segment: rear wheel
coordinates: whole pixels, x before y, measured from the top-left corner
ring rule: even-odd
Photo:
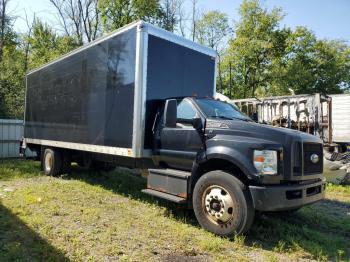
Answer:
[[[203,175],[196,183],[193,194],[193,206],[196,217],[201,226],[207,230],[221,236],[227,236],[234,233],[239,234],[243,233],[249,230],[254,218],[254,210],[249,192],[245,187],[243,183],[232,175],[223,171],[212,171]]]
[[[46,175],[51,176],[55,176],[59,175],[62,167],[62,159],[61,154],[59,151],[59,150],[51,148],[47,148],[44,150],[44,154],[42,160],[42,167],[45,174]]]

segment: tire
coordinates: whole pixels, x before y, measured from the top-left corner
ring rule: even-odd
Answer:
[[[62,158],[61,154],[57,149],[47,148],[44,151],[43,159],[42,160],[42,164],[43,170],[45,175],[52,176],[58,176],[60,173],[62,166]]]
[[[212,171],[205,174],[199,179],[195,185],[193,193],[193,206],[196,217],[200,225],[205,229],[215,234],[222,236],[229,236],[233,234],[241,234],[247,232],[250,228],[254,219],[255,210],[254,210],[249,190],[246,189],[243,183],[231,174],[223,171]]]

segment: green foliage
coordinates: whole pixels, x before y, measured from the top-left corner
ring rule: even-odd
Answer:
[[[244,0],[240,8],[241,20],[236,24],[235,31],[236,35],[229,43],[221,67],[218,84],[223,87],[223,92],[227,95],[232,93],[234,98],[244,98],[248,97],[281,95],[290,94],[290,88],[298,94],[319,93],[329,94],[340,93],[345,89],[350,87],[350,48],[345,43],[337,41],[318,40],[314,34],[306,28],[298,27],[293,31],[288,28],[280,28],[280,22],[283,17],[281,9],[275,8],[270,11],[262,8],[258,0]]]
[[[107,0],[100,0],[98,6],[101,13],[101,17],[103,28],[105,32],[110,32],[136,20],[142,19],[143,21],[153,22],[157,20],[161,17],[161,10],[159,0],[115,0],[111,1]]]
[[[270,12],[262,8],[257,0],[251,1],[243,1],[239,11],[241,18],[235,28],[236,37],[230,41],[222,66],[222,71],[227,74],[225,78],[226,88],[226,93],[229,85],[229,68],[231,65],[231,78],[233,82],[235,97],[241,97],[254,96],[258,92],[264,92],[268,85],[271,77],[270,73],[273,67],[275,60],[279,60],[282,54],[289,33],[289,29],[278,29],[279,22],[282,18],[281,10],[275,8]]]
[[[350,83],[350,48],[342,42],[337,41],[317,40],[314,34],[304,28],[299,27],[294,32],[290,39],[286,55],[288,58],[282,70],[284,70],[280,83],[276,83],[295,90],[296,93],[313,93],[318,92],[327,94],[334,93],[338,93],[342,92],[342,88],[348,88]]]
[[[0,118],[23,118],[24,110],[25,86],[25,79],[26,69],[32,69],[50,61],[70,51],[78,45],[72,37],[64,36],[58,36],[52,28],[38,20],[33,23],[32,35],[28,37],[15,34],[16,33],[11,32],[10,36],[7,36],[8,40],[3,48],[2,60],[0,64]],[[28,43],[29,49],[25,49]]]
[[[18,76],[22,73],[21,69],[19,65],[21,62],[21,56],[16,48],[18,40],[16,34],[13,30],[12,26],[12,22],[13,18],[8,15],[7,10],[8,1],[1,1],[0,4],[0,117],[9,117],[18,113],[22,109],[17,107],[23,106],[19,103],[24,102],[17,99],[22,99],[23,95],[18,89],[18,83],[16,80]]]
[[[13,117],[22,117],[23,113],[24,97],[24,88],[23,90],[24,82],[24,73],[22,65],[23,65],[23,56],[21,51],[17,47],[19,39],[18,39],[16,34],[12,30],[8,28],[5,32],[1,55],[0,64],[0,117],[6,118]]]
[[[0,72],[1,70],[0,79],[0,117],[11,118],[23,118],[24,96],[24,72],[23,67],[24,57],[22,52],[16,48],[16,45],[6,45],[3,50],[3,54],[2,61],[0,65]]]
[[[230,27],[229,27],[227,14],[217,11],[210,11],[203,16],[197,23],[197,29],[196,38],[200,44],[204,44],[214,49],[218,50],[220,44],[223,40],[230,32]]]
[[[29,43],[30,48],[29,65],[31,69],[42,65],[70,51],[79,46],[74,38],[67,36],[61,36],[57,35],[55,31],[47,24],[43,23],[39,20],[36,20],[33,26],[33,34],[26,39]]]

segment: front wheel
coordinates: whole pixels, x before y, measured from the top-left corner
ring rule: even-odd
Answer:
[[[196,183],[193,194],[193,206],[196,217],[201,226],[212,233],[223,236],[228,236],[232,234],[240,234],[248,231],[253,221],[255,213],[249,192],[241,181],[229,173],[222,171],[212,171],[203,175]]]

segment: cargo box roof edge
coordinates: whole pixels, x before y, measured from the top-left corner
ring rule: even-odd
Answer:
[[[192,49],[199,52],[209,55],[216,58],[217,52],[212,49],[196,43],[183,37],[174,34],[170,32],[152,25],[152,24],[139,20],[140,21],[135,21],[126,25],[99,38],[89,43],[75,49],[51,61],[29,71],[27,75],[31,74],[47,66],[55,63],[61,61],[61,60],[79,52],[85,49],[98,44],[108,39],[124,32],[130,29],[139,25],[143,25],[147,26],[147,32],[153,35],[161,38],[178,44]]]

